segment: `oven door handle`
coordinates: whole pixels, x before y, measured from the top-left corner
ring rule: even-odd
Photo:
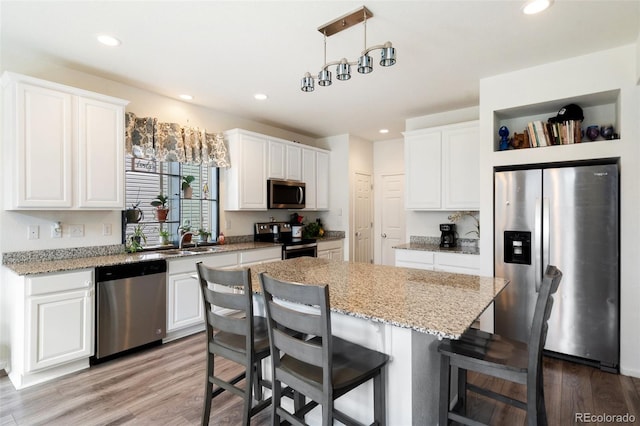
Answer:
[[[297,245],[289,246],[284,246],[285,251],[294,250],[300,249],[317,247],[317,243],[310,243],[308,244]]]

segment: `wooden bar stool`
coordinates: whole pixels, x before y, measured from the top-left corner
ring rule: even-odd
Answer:
[[[251,416],[266,408],[271,403],[271,398],[262,400],[262,386],[271,387],[261,376],[261,361],[270,355],[266,318],[254,316],[250,274],[250,269],[236,270],[221,270],[210,268],[198,262],[196,266],[203,296],[206,319],[207,347],[207,366],[204,403],[202,417],[202,425],[208,425],[213,398],[226,390],[243,398],[244,402],[242,425],[249,425]],[[230,380],[224,380],[214,374],[214,356],[220,356],[238,363],[244,366],[244,371]],[[216,308],[223,308],[237,311],[231,315],[222,315],[215,312]],[[216,290],[210,283],[228,288],[227,292]],[[246,379],[244,389],[235,385],[244,378]],[[252,406],[252,396],[258,402]],[[242,289],[242,293],[233,293],[237,289]],[[218,386],[214,391],[213,385]]]
[[[437,348],[441,355],[439,425],[446,425],[450,419],[470,426],[482,424],[466,416],[465,410],[466,390],[473,391],[527,411],[528,426],[547,425],[547,421],[543,387],[542,354],[546,339],[549,319],[553,303],[553,295],[557,290],[563,274],[554,266],[548,265],[539,289],[531,329],[531,334],[528,344],[477,330],[470,330],[464,333],[459,340],[443,340]],[[466,378],[467,370],[526,385],[526,402],[467,383]],[[450,410],[449,389],[451,367],[457,367],[459,372],[458,381],[458,401],[454,410]]]
[[[329,290],[327,286],[304,285],[280,281],[261,273],[260,280],[264,295],[272,357],[273,391],[272,424],[279,424],[283,419],[294,425],[305,425],[304,420],[306,414],[319,404],[322,406],[322,425],[332,425],[334,418],[347,425],[361,425],[357,421],[334,407],[334,400],[371,379],[374,384],[374,424],[386,425],[385,392],[385,366],[389,359],[387,355],[344,340],[332,335],[329,305]],[[282,386],[284,382],[299,396],[294,399],[294,413],[287,411],[281,406]],[[293,336],[285,332],[285,327],[301,333]],[[319,307],[319,313],[310,312],[309,306]],[[312,400],[305,404],[305,396]]]

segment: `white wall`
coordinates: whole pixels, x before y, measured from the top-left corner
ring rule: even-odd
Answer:
[[[2,71],[8,70],[59,83],[129,100],[126,110],[134,113],[139,116],[156,116],[160,121],[173,122],[205,128],[213,133],[237,127],[289,140],[294,140],[311,145],[315,145],[315,140],[309,137],[255,122],[239,117],[159,95],[151,92],[79,71],[46,62],[43,58],[22,56],[19,52],[2,51]],[[121,229],[120,212],[114,211],[88,212],[12,212],[0,211],[0,230],[2,237],[0,244],[0,252],[21,251],[117,244],[121,243]],[[271,215],[280,220],[289,219],[289,213],[277,210],[267,212],[221,212],[221,229],[227,235],[247,235],[253,233],[253,222],[268,220]],[[85,228],[85,236],[81,238],[71,238],[67,230],[69,224],[83,224]],[[53,223],[61,220],[63,227],[63,239],[50,239],[50,228]],[[37,240],[27,240],[27,229],[28,225],[39,225],[41,237]],[[102,224],[112,224],[112,236],[102,236]],[[221,203],[224,204],[224,189],[221,187]],[[224,227],[228,223],[230,228]]]
[[[520,164],[594,158],[620,157],[621,177],[621,340],[621,352],[620,367],[623,374],[640,377],[640,334],[638,330],[640,315],[637,305],[640,298],[640,250],[637,243],[640,237],[638,214],[640,203],[638,184],[640,180],[640,129],[638,122],[640,100],[636,66],[638,49],[634,44],[488,78],[480,80],[480,134],[481,140],[480,167],[481,225],[483,232],[480,245],[482,275],[493,275],[493,167],[505,163],[505,157]],[[494,151],[496,137],[494,126],[494,111],[549,102],[553,100],[564,101],[588,94],[620,89],[620,140],[567,147],[555,147],[511,153],[506,157]]]
[[[319,147],[330,150],[330,184],[329,203],[330,211],[319,214],[326,229],[345,232],[344,249],[345,260],[348,259],[349,248],[350,244],[349,231],[349,214],[350,210],[349,203],[349,135],[345,134],[321,139],[317,142]]]
[[[465,108],[427,115],[405,119],[405,130],[409,131],[452,124],[461,122],[477,120],[479,116],[479,106],[473,106]]]
[[[639,31],[638,38],[636,42],[636,72],[637,84],[639,84],[640,86],[640,29]]]
[[[379,264],[382,262],[381,246],[382,242],[380,236],[382,232],[381,227],[382,195],[382,179],[384,175],[404,174],[404,139],[391,139],[393,140],[377,141],[373,143],[374,194],[374,263]],[[402,244],[407,241],[401,241]]]

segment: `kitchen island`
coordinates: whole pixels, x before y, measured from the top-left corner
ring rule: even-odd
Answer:
[[[312,258],[296,258],[252,267],[253,291],[260,292],[258,274],[264,272],[278,279],[310,285],[325,284],[329,286],[333,334],[390,355],[387,378],[387,424],[392,425],[428,425],[437,424],[439,366],[438,341],[442,338],[458,338],[486,308],[509,282],[504,279],[359,263]],[[372,422],[371,398],[372,386],[365,386],[336,401],[336,405],[364,423]]]

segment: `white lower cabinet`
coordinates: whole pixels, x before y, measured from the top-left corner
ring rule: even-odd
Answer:
[[[318,258],[321,258],[333,260],[344,260],[343,241],[341,240],[334,240],[330,241],[318,241],[318,253],[317,251]]]
[[[397,249],[395,253],[396,257],[395,265],[401,267],[447,272],[476,275],[480,272],[480,256],[476,255],[457,253],[433,252],[429,251]]]
[[[239,266],[244,267],[249,267],[253,265],[256,265],[269,262],[278,261],[282,259],[282,247],[278,245],[271,248],[262,249],[240,252],[239,259]]]
[[[17,389],[29,386],[85,368],[89,367],[89,358],[94,352],[94,285],[93,268],[71,272],[57,273],[28,276],[7,275],[10,289],[2,308],[9,310],[11,323],[10,330],[11,354],[9,377]]]
[[[434,252],[414,250],[400,250],[396,249],[395,254],[395,266],[404,267],[427,270],[434,270]]]
[[[214,268],[226,268],[245,267],[266,262],[280,260],[282,250],[280,246],[269,247],[269,248],[227,253],[214,254],[168,260],[167,297],[167,337],[162,341],[167,342],[201,331],[205,329],[204,305],[202,295],[197,277],[196,263],[202,261],[204,265]],[[221,290],[227,290],[224,288],[217,288]]]
[[[208,266],[216,268],[229,268],[238,266],[238,253],[222,253],[192,257],[172,259],[168,260],[167,297],[167,337],[162,341],[167,342],[201,331],[205,329],[204,316],[204,307],[202,295],[197,277],[196,263],[201,262]]]

